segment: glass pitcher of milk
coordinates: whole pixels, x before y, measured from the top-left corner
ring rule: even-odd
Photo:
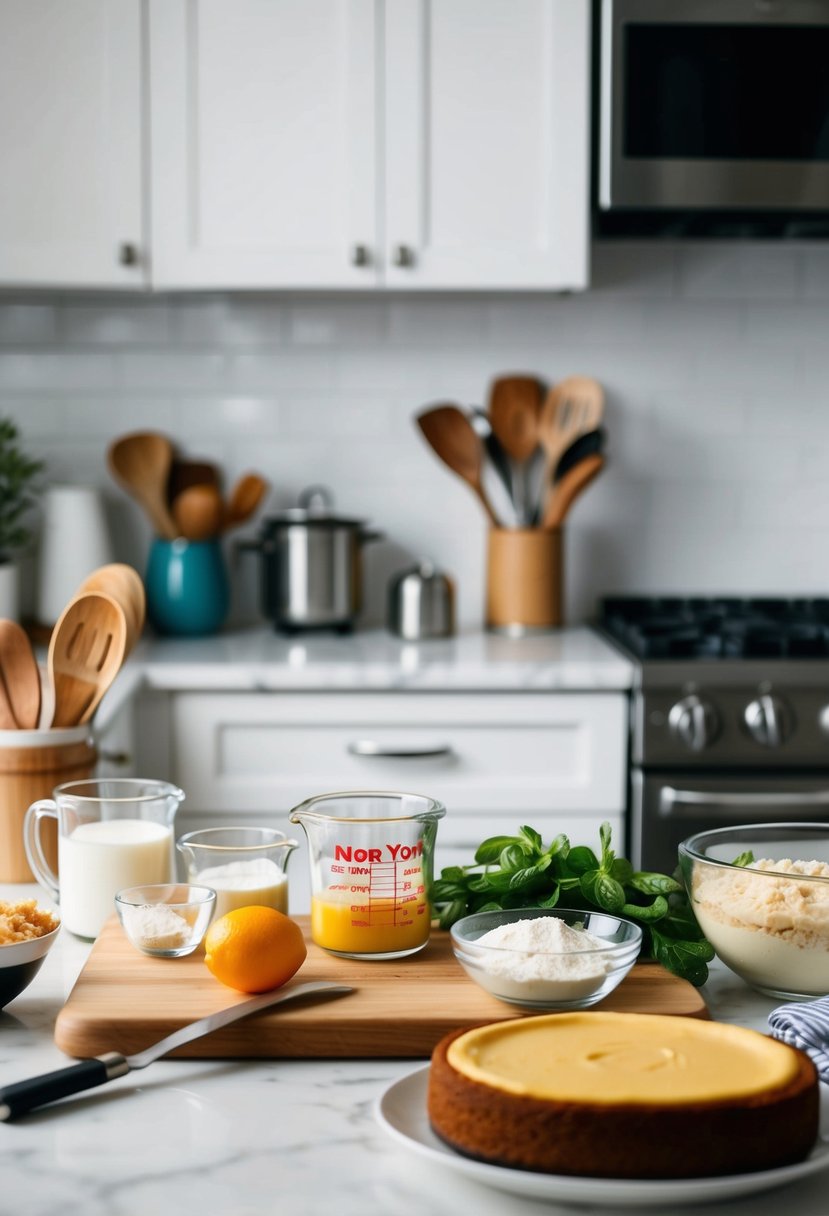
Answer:
[[[63,926],[78,937],[95,939],[113,910],[116,891],[132,886],[172,881],[174,874],[173,828],[175,814],[185,795],[178,787],[162,781],[127,778],[67,782],[55,788],[52,799],[38,800],[28,808],[24,822],[24,844],[29,865],[36,878],[59,904]],[[44,853],[40,824],[49,818],[58,820],[58,874],[54,873]]]
[[[185,864],[188,881],[208,886],[216,891],[215,919],[236,908],[254,905],[267,906],[288,914],[288,884],[286,868],[289,857],[298,846],[298,842],[287,838],[283,832],[266,827],[239,826],[195,831],[180,837],[176,846]]]

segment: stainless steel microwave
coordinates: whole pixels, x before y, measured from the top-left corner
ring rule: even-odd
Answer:
[[[601,209],[762,209],[768,211],[829,211],[829,0],[602,0],[600,28],[600,73],[598,201]]]

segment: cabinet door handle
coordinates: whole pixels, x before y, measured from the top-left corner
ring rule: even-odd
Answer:
[[[404,244],[400,244],[393,247],[392,261],[394,265],[401,268],[410,268],[414,266],[415,262],[415,255],[412,248]]]
[[[365,267],[371,264],[371,256],[369,248],[364,244],[356,244],[352,247],[351,256],[351,261],[354,266],[359,267]]]
[[[129,267],[138,265],[139,261],[139,253],[138,248],[134,243],[128,242],[124,242],[120,244],[118,254],[120,264]]]
[[[348,744],[347,750],[350,754],[361,757],[370,758],[416,759],[423,758],[446,757],[453,754],[453,748],[447,744],[439,744],[416,747],[407,747],[403,745],[391,745],[385,746],[373,740],[359,740]]]

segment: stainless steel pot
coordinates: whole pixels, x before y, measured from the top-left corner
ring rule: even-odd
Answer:
[[[289,632],[321,628],[333,628],[345,632],[352,629],[362,601],[362,548],[365,543],[382,538],[382,533],[368,528],[364,521],[332,514],[332,495],[323,487],[312,486],[300,494],[298,507],[264,518],[259,539],[240,543],[240,548],[259,551],[261,555],[260,574],[261,605],[264,614],[277,629]]]

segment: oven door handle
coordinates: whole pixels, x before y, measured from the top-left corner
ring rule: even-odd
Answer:
[[[665,785],[660,791],[659,802],[659,817],[667,819],[697,818],[701,808],[717,808],[721,810],[740,812],[741,817],[747,808],[774,808],[784,801],[789,808],[794,807],[806,809],[829,807],[829,790],[823,790],[796,794],[784,792],[772,793],[712,793],[678,789]]]

